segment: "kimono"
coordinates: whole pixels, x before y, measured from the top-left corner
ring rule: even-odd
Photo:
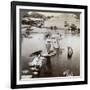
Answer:
[[[45,43],[47,52],[48,54],[54,50],[52,42],[52,39],[46,39]]]

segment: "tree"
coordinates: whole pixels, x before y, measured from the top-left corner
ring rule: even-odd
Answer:
[[[71,24],[71,31],[75,31],[77,28],[75,24]]]

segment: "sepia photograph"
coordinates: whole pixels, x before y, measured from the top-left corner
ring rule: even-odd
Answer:
[[[22,80],[26,80],[32,78],[40,78],[57,77],[67,77],[76,76],[80,76],[80,29],[80,12],[66,12],[64,11],[60,12],[40,11],[20,9],[20,29],[21,51],[20,70],[20,79]]]
[[[11,31],[12,41],[11,70],[11,87],[14,88],[39,87],[50,86],[73,85],[82,84],[87,84],[87,6],[74,5],[56,4],[41,3],[21,2],[12,2],[11,5],[11,25],[12,33]]]

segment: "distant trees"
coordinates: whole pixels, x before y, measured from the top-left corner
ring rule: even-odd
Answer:
[[[76,33],[80,33],[80,28],[78,28],[75,24],[71,24],[70,29],[72,32]]]
[[[55,16],[47,16],[47,19],[50,19],[54,17]]]
[[[59,28],[56,26],[51,26],[50,29],[53,30],[57,30]]]
[[[75,24],[71,24],[70,29],[71,27],[71,31],[73,31],[77,30],[77,26]]]
[[[64,23],[64,28],[65,26],[66,30],[70,31],[69,30],[74,33],[77,33],[75,32],[80,33],[80,28],[79,28],[73,23],[70,25],[66,20]]]

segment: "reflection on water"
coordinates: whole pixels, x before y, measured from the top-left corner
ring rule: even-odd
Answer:
[[[70,34],[66,34],[62,33],[62,40],[60,40],[60,47],[61,51],[60,49],[57,54],[55,56],[51,56],[50,61],[50,65],[47,65],[47,67],[44,67],[45,69],[48,73],[47,75],[43,69],[42,70],[40,76],[43,77],[51,76],[52,77],[56,77],[63,76],[63,73],[66,71],[73,72],[71,73],[75,76],[79,76],[80,74],[80,36],[78,34],[74,35]],[[22,64],[24,62],[28,62],[30,59],[27,60],[28,57],[29,59],[29,55],[34,52],[40,50],[44,50],[45,48],[44,33],[35,33],[37,34],[32,34],[32,38],[28,39],[30,38],[24,38],[22,44],[21,52],[21,56],[25,58],[23,58],[21,59],[22,68],[25,67],[25,64]],[[73,51],[73,54],[71,59],[70,60],[67,56],[68,49],[67,48],[68,46],[72,47]]]

